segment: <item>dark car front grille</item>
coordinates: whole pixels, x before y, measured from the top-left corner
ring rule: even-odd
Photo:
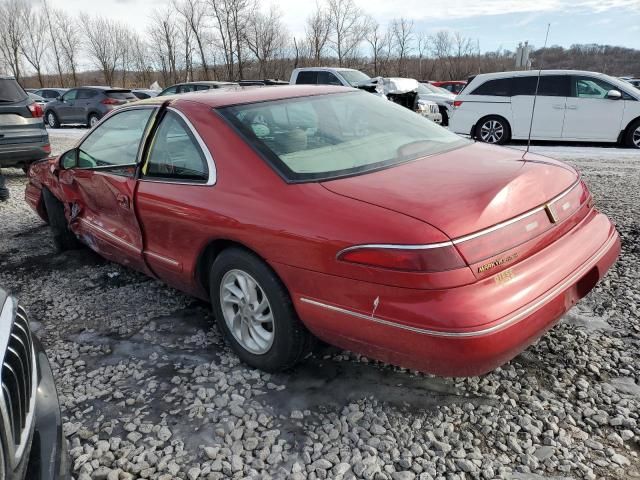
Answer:
[[[1,386],[5,409],[13,443],[13,447],[17,450],[29,433],[30,425],[32,398],[34,393],[33,376],[34,371],[33,346],[29,325],[25,311],[18,306],[13,324],[11,329],[7,347],[0,372]]]

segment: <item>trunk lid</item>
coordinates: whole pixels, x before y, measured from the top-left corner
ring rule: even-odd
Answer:
[[[437,228],[452,239],[456,248],[478,279],[493,275],[536,253],[564,235],[591,212],[590,194],[574,170],[560,162],[535,155],[527,155],[524,162],[520,151],[477,144],[468,147],[410,162],[406,164],[369,174],[325,182],[323,186],[334,193],[383,207],[421,220]],[[508,282],[510,272],[506,271],[495,279]],[[384,239],[375,238],[371,242],[384,243]]]
[[[533,154],[527,154],[527,161],[522,161],[522,151],[476,143],[463,148],[424,158],[401,165],[372,173],[324,182],[323,186],[334,193],[383,207],[421,220],[439,229],[453,239],[477,232],[518,216],[544,204],[576,183],[578,176],[576,171],[563,163]]]

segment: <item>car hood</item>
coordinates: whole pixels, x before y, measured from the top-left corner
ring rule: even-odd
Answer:
[[[444,153],[429,156],[390,168],[367,174],[323,182],[323,186],[334,193],[389,209],[421,220],[439,229],[452,239],[478,231],[514,217],[545,203],[574,184],[578,177],[577,172],[561,162],[529,153],[523,161],[523,151],[475,143],[470,145]]]

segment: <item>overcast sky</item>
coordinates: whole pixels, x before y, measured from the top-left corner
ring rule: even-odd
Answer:
[[[384,25],[392,18],[402,16],[413,19],[415,23],[415,29],[429,32],[444,29],[459,31],[466,36],[479,40],[481,51],[505,48],[513,50],[519,41],[527,40],[537,46],[543,46],[547,23],[551,23],[549,44],[568,46],[575,43],[596,43],[626,46],[640,49],[640,0],[424,0],[355,0],[358,5]],[[141,31],[146,28],[147,19],[153,11],[168,4],[170,0],[50,0],[54,6],[72,12],[86,11],[118,19]],[[303,33],[305,20],[315,5],[314,0],[265,0],[265,6],[270,1],[279,5],[288,28],[295,36]]]

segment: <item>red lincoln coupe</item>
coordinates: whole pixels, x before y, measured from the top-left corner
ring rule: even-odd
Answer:
[[[341,87],[291,86],[159,97],[120,108],[106,117],[69,151],[31,166],[25,199],[51,227],[58,248],[73,248],[78,240],[105,257],[138,270],[211,303],[220,328],[243,362],[270,372],[292,366],[308,351],[313,334],[329,343],[385,361],[443,375],[465,376],[484,373],[511,359],[548,330],[574,303],[587,294],[615,261],[620,251],[619,236],[609,219],[595,209],[589,191],[573,168],[551,159],[465,140],[402,107],[365,92]]]

